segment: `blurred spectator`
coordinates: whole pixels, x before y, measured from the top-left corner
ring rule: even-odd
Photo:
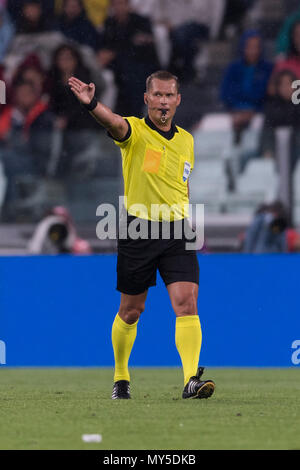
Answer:
[[[296,78],[289,70],[284,70],[274,75],[274,94],[267,99],[264,110],[265,118],[259,144],[257,151],[245,152],[241,153],[241,166],[240,170],[243,171],[251,158],[266,157],[275,158],[275,133],[277,128],[282,127],[291,127],[293,130],[292,134],[291,157],[291,171],[294,172],[300,151],[300,106],[295,106],[291,100],[294,90],[291,85]]]
[[[151,0],[152,3],[155,2],[151,16],[152,20],[159,23],[164,23],[167,25],[171,32],[185,25],[203,25],[208,32],[210,37],[214,38],[218,37],[221,24],[223,20],[226,4],[226,0],[164,0],[164,2],[157,0]],[[142,3],[142,0],[132,0],[133,5]],[[193,41],[196,37],[188,33]],[[201,37],[204,31],[201,27]]]
[[[64,34],[69,39],[77,42],[80,44],[89,46],[94,49],[97,49],[98,37],[97,31],[94,26],[87,17],[84,5],[82,0],[63,0],[62,14],[58,17],[58,30]]]
[[[48,110],[47,103],[42,101],[40,95],[34,85],[30,82],[26,82],[22,81],[15,86],[14,93],[14,101],[12,105],[7,105],[0,117],[0,156],[4,166],[4,170],[7,180],[7,186],[3,211],[9,219],[11,205],[22,196],[20,194],[21,186],[20,181],[24,177],[34,178],[45,174],[51,146],[51,132],[53,125],[52,115]]]
[[[232,119],[234,135],[234,139],[237,144],[240,140],[242,131],[247,127],[256,112],[261,112],[265,101],[267,85],[272,71],[272,64],[266,61],[263,56],[262,37],[257,31],[247,31],[243,35],[240,41],[240,59],[233,62],[228,66],[225,72],[221,87],[221,99],[228,110],[232,115]]]
[[[300,233],[296,230],[294,228],[291,228],[287,229],[287,235],[286,233],[287,238],[288,252],[291,253],[299,253],[300,251]]]
[[[83,64],[82,57],[78,49],[72,45],[65,44],[56,49],[53,57],[52,66],[49,73],[50,85],[50,106],[54,113],[64,121],[64,127],[68,130],[78,130],[86,128],[98,129],[98,125],[94,119],[82,108],[78,105],[78,101],[70,90],[68,80],[71,76],[75,76],[86,83],[90,83],[92,79],[89,69]]]
[[[72,45],[65,45],[59,47],[54,54],[52,67],[50,71],[50,107],[56,116],[56,127],[60,128],[63,132],[63,139],[60,159],[57,169],[57,174],[60,176],[69,175],[76,171],[75,169],[79,159],[86,168],[80,167],[77,172],[83,177],[88,168],[89,164],[93,166],[98,157],[98,139],[97,135],[100,131],[100,127],[95,120],[84,108],[79,105],[77,100],[74,95],[70,90],[68,80],[72,75],[89,84],[92,80],[90,70],[83,65],[82,58],[77,48]],[[84,161],[86,153],[88,151],[90,160]],[[88,149],[93,149],[91,153]]]
[[[96,28],[101,28],[103,25],[107,17],[110,3],[110,0],[84,0],[85,10],[86,8],[87,15],[90,20]]]
[[[270,82],[269,89],[269,93],[274,93],[273,84],[274,86],[273,78],[276,74],[282,70],[290,70],[298,78],[300,78],[300,16],[299,20],[294,22],[294,23],[290,30],[290,34],[288,44],[287,42],[286,56],[277,62],[274,68],[273,75]]]
[[[91,248],[88,242],[78,237],[74,223],[68,210],[63,207],[57,206],[50,210],[38,224],[32,237],[28,245],[28,250],[30,254],[84,254],[91,254]]]
[[[14,75],[10,89],[14,90],[14,87],[18,82],[23,81],[30,81],[34,85],[36,89],[38,94],[42,97],[44,101],[48,101],[49,87],[49,81],[46,72],[43,68],[40,60],[38,56],[34,54],[30,54],[32,55],[27,56],[24,60],[19,66]],[[13,98],[9,92],[8,102],[11,102]]]
[[[41,0],[24,0],[22,7],[22,14],[18,17],[16,25],[16,30],[17,34],[32,34],[45,32],[53,29],[53,21],[48,17],[44,14],[41,2]]]
[[[222,15],[224,2],[223,0],[217,2],[206,0],[199,1],[197,0],[166,0],[163,2],[158,2],[155,9],[153,18],[156,22],[165,24],[169,32],[172,46],[172,50],[170,64],[170,70],[181,78],[181,80],[189,80],[193,78],[195,74],[194,69],[194,60],[202,40],[208,40],[210,34],[210,30],[213,24],[213,17]]]
[[[6,6],[4,6],[0,4],[0,64],[2,64],[4,57],[9,46],[13,38],[15,31],[15,29],[12,23],[9,15],[5,7]]]
[[[45,4],[40,0],[23,0],[20,6],[21,11],[16,20],[16,32],[4,61],[6,79],[9,83],[13,80],[16,70],[26,57],[32,54],[37,55],[41,61],[43,67],[47,68],[49,65],[50,57],[54,49],[60,45],[65,39],[62,33],[54,30],[54,21],[52,15],[44,12],[44,8]]]
[[[7,8],[14,22],[17,23],[22,15],[22,9],[24,2],[24,0],[7,0]],[[43,15],[46,18],[53,19],[54,15],[54,0],[40,0],[40,3],[42,7]]]
[[[284,207],[281,202],[277,201],[271,204],[264,204],[258,208],[253,220],[246,233],[244,243],[244,252],[260,254],[265,253],[284,253],[288,252],[287,234],[288,222],[288,217]]]
[[[160,0],[149,0],[146,2],[143,0],[130,0],[130,5],[131,11],[141,16],[147,17],[151,20],[155,47],[161,69],[168,69],[170,61],[171,49],[171,43],[169,35],[169,31],[167,25],[161,21],[160,16],[160,12],[161,4]]]
[[[201,67],[206,66],[207,62],[207,54],[205,48],[200,47],[208,36],[213,39],[218,37],[221,24],[222,23],[226,0],[178,0],[166,0],[162,2],[159,0],[130,0],[130,5],[135,12],[143,16],[147,16],[152,20],[155,43],[161,66],[164,69],[171,68],[175,74],[182,75],[181,79],[189,80],[193,78],[195,62],[195,56],[201,53],[201,59],[197,61],[197,69]],[[184,73],[185,64],[188,72]]]
[[[279,55],[286,55],[290,47],[291,37],[291,33],[293,28],[296,23],[300,21],[300,12],[299,1],[297,1],[298,5],[298,9],[294,11],[291,15],[286,18],[282,26],[277,38],[276,43],[276,53]]]
[[[240,34],[242,31],[242,23],[246,13],[254,4],[256,0],[226,0],[226,7],[224,13],[223,24],[222,26],[221,37],[232,36],[236,34]]]
[[[117,85],[119,89],[119,93],[117,107],[117,112],[124,115],[129,115],[142,116],[144,107],[143,96],[146,78],[159,67],[156,51],[154,45],[153,34],[150,19],[140,16],[130,11],[129,0],[112,0],[111,5],[111,16],[106,20],[103,34],[100,39],[98,50],[98,58],[102,67],[109,67],[114,71]]]
[[[107,16],[110,0],[84,0],[84,6],[88,17],[95,27],[98,28],[102,27]],[[63,0],[56,0],[55,4],[57,12],[61,13],[62,8]]]
[[[274,76],[274,88],[275,94],[267,99],[265,110],[265,121],[262,133],[261,152],[262,155],[269,155],[274,157],[275,153],[275,130],[279,127],[292,127],[293,129],[291,151],[291,170],[293,171],[296,165],[299,153],[300,153],[300,107],[292,103],[292,95],[294,91],[292,87],[292,82],[296,79],[295,75],[288,70],[283,70]]]

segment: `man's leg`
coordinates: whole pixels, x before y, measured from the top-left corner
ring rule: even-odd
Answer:
[[[184,376],[184,385],[183,398],[207,398],[212,395],[214,388],[214,382],[210,380],[206,381],[201,381],[200,376],[197,372],[202,340],[202,335],[200,321],[197,312],[198,285],[192,282],[174,282],[167,286],[172,306],[176,315],[176,327],[175,340],[177,349],[181,358]]]
[[[175,282],[167,286],[172,306],[176,315],[176,326],[175,341],[182,363],[184,375],[184,385],[186,385],[191,376],[195,376],[197,371],[202,340],[202,333],[197,309],[198,285],[191,282]]]
[[[115,367],[114,382],[123,381],[130,382],[130,377],[128,369],[128,363],[132,348],[136,337],[137,329],[137,324],[140,316],[144,309],[146,297],[147,297],[147,290],[144,293],[136,295],[121,294],[121,301],[119,311],[115,318],[112,329],[112,340],[115,362]]]

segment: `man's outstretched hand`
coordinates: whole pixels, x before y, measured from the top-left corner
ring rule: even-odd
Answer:
[[[71,77],[68,81],[69,87],[70,85],[71,90],[78,99],[82,104],[90,104],[95,94],[95,84],[93,83],[87,84],[74,77]]]
[[[119,115],[114,113],[110,108],[99,102],[97,102],[97,106],[94,108],[94,103],[92,103],[93,115],[97,122],[110,132],[110,133],[116,140],[120,140],[124,138],[129,130],[129,126],[128,122]],[[90,105],[94,97],[95,93],[95,87],[94,83],[87,84],[72,76],[68,81],[71,90],[80,102],[84,105]],[[87,109],[89,110],[89,106]]]

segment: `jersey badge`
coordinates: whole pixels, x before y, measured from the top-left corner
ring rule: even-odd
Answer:
[[[184,164],[183,177],[183,181],[186,182],[189,177],[191,170],[191,165],[190,163],[186,161]]]

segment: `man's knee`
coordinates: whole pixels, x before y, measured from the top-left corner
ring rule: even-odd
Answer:
[[[130,305],[120,306],[119,313],[119,315],[124,322],[128,324],[132,324],[136,322],[137,321],[144,310],[144,304],[141,304],[137,305]]]
[[[196,315],[197,313],[197,300],[195,296],[191,294],[192,295],[186,295],[178,296],[175,301],[174,305],[174,309],[177,316]]]

